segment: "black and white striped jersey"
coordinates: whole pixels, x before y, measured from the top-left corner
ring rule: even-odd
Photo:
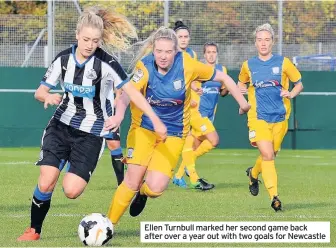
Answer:
[[[128,80],[125,72],[115,58],[100,48],[97,48],[96,52],[82,64],[78,63],[75,56],[76,44],[70,48],[65,50],[58,54],[53,62],[48,69],[42,80],[41,84],[48,86],[50,88],[55,88],[59,81],[64,93],[62,101],[52,117],[76,129],[99,136],[104,136],[109,132],[103,130],[104,122],[108,116],[113,115],[114,103],[113,92],[114,88],[120,89]]]

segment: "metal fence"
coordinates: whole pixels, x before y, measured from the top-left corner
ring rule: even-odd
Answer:
[[[204,42],[213,41],[219,44],[220,53],[219,62],[225,65],[230,69],[238,69],[244,60],[256,55],[252,33],[257,25],[268,22],[272,25],[276,33],[274,52],[292,58],[305,57],[297,62],[301,70],[333,70],[336,53],[336,1],[190,1],[140,1],[136,0],[128,1],[104,1],[100,2],[86,1],[49,1],[49,7],[44,16],[19,15],[0,15],[0,66],[20,66],[47,67],[53,57],[61,50],[68,47],[75,42],[75,29],[79,11],[89,5],[107,5],[126,15],[137,27],[140,40],[144,39],[154,30],[160,26],[168,24],[171,28],[176,20],[183,20],[191,29],[191,46],[198,54],[202,60],[202,49]],[[128,54],[118,54],[123,65],[127,67],[132,56]],[[328,59],[310,59],[310,55],[329,55]]]

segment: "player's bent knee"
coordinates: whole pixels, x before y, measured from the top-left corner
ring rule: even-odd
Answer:
[[[274,153],[265,153],[267,154],[262,154],[262,160],[265,161],[270,161],[274,160]]]
[[[81,195],[82,191],[79,192],[78,190],[69,189],[63,188],[64,194],[68,199],[75,199],[79,197]]]
[[[124,179],[124,182],[128,188],[134,191],[138,191],[140,188],[142,184],[143,180],[143,178],[138,179],[134,178],[130,177],[132,176],[127,176],[127,172]]]
[[[218,138],[216,139],[210,140],[210,142],[213,147],[217,147],[217,146],[219,143],[219,139]]]
[[[151,189],[147,186],[145,190],[145,194],[149,197],[152,198],[156,198],[162,195],[163,194],[163,190],[162,192],[156,192]]]
[[[115,150],[120,147],[120,141],[109,140],[108,142],[107,140],[107,145],[110,151]]]
[[[140,189],[141,183],[142,182],[138,182],[127,180],[124,179],[124,181],[128,188],[134,191],[138,191]]]
[[[44,192],[49,192],[53,191],[55,186],[56,182],[45,182],[41,181],[38,183],[38,187],[40,191],[46,193]]]

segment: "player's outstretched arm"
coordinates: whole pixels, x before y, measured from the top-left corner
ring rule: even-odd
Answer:
[[[44,108],[47,109],[48,105],[57,105],[61,102],[62,98],[62,97],[60,94],[56,93],[53,94],[49,93],[50,89],[48,86],[41,84],[36,91],[34,96],[37,100],[44,103]]]
[[[240,90],[231,77],[224,73],[218,70],[216,70],[216,74],[214,79],[212,80],[221,82],[226,86],[224,87],[228,90],[238,103],[240,108],[243,112],[248,112],[248,111],[250,108],[250,106],[243,95],[242,94]]]
[[[165,140],[167,137],[167,129],[166,127],[160,119],[155,113],[145,98],[141,93],[141,92],[136,89],[132,84],[133,83],[125,83],[122,88],[123,90],[128,96],[133,103],[149,117],[153,124],[154,129],[157,134],[159,135],[160,139]]]

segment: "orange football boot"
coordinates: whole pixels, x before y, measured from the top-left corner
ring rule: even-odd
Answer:
[[[35,229],[33,228],[27,228],[25,232],[16,240],[19,241],[30,241],[39,240],[40,238],[40,234],[36,233]]]

